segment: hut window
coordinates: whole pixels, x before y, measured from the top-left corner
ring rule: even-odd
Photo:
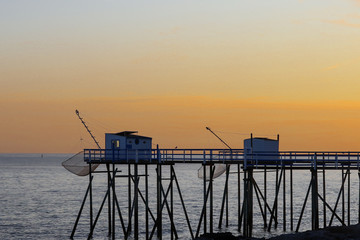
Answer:
[[[120,141],[118,140],[113,140],[112,142],[112,146],[115,148],[119,148],[120,146]]]

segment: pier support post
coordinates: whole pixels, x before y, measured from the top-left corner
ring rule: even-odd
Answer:
[[[70,239],[73,239],[78,223],[81,216],[82,211],[86,200],[90,189],[93,177],[92,175],[91,178],[90,178],[88,187],[83,200],[76,220],[71,234]],[[91,232],[91,229],[90,230]]]
[[[240,232],[241,228],[241,186],[241,177],[240,173],[241,169],[239,162],[237,165],[237,172],[238,188],[238,232]],[[360,190],[359,191],[359,197],[360,195]],[[360,196],[359,198],[359,203],[360,201]],[[359,208],[360,210],[360,206],[359,204]],[[360,179],[360,174],[359,177]],[[360,187],[358,188],[360,189]],[[360,217],[359,218],[360,220]]]
[[[342,221],[345,222],[345,186],[344,186],[342,190],[342,195],[341,193],[342,201]],[[345,184],[345,179],[346,179],[344,171],[344,164],[342,164],[342,180],[344,183]]]
[[[226,227],[230,226],[229,225],[229,197],[228,190],[229,186],[228,188],[228,184],[227,182],[226,189]],[[230,166],[232,165],[227,165],[226,172],[227,179],[229,179],[230,170]]]
[[[358,199],[359,203],[358,201],[358,223],[360,223],[360,172],[358,169],[358,184],[359,182],[358,191],[358,195],[359,193]]]
[[[173,182],[173,174],[174,170],[173,169],[173,165],[170,165],[170,169],[169,173],[170,173],[169,179],[170,181],[169,185],[170,191],[170,209],[169,214],[170,222],[173,223],[174,221],[174,199]],[[176,229],[171,225],[171,240],[174,240],[174,236],[175,236]]]
[[[115,204],[116,200],[115,181],[115,164],[112,164],[112,225],[112,239],[114,240],[115,238]],[[110,200],[110,196],[109,194],[109,198]]]
[[[286,169],[284,166],[283,171],[283,230],[285,233],[286,229],[286,214],[287,216],[286,211]]]
[[[206,188],[207,190],[206,179],[206,169],[207,165],[205,163],[203,166],[203,193],[204,215],[203,213],[204,219],[204,233],[207,233],[207,192]]]
[[[226,227],[228,227],[228,186],[229,178],[230,164],[227,164],[226,167],[226,178],[225,182],[223,195],[221,209],[220,214],[218,227],[219,229],[222,228],[222,224],[224,211],[224,206],[226,209],[225,208],[226,214]]]
[[[264,219],[265,217],[264,226],[265,230],[267,227],[267,210],[266,206],[267,202],[267,167],[265,164],[264,169],[264,184],[263,182],[264,186]]]
[[[91,162],[89,164],[89,199],[90,205],[89,203],[90,211],[89,209],[90,213],[90,232],[92,231],[93,227],[93,206],[92,189],[92,177],[93,179],[92,175]]]
[[[111,202],[111,191],[109,191],[108,204],[108,235],[109,237],[112,236],[112,230],[111,226],[112,222],[111,217],[112,219]],[[110,168],[109,164],[106,164],[107,172],[107,177],[108,189],[110,189],[111,175],[110,170]]]
[[[144,239],[148,240],[149,234],[149,207],[148,200],[149,202],[148,189],[149,189],[148,182],[148,164],[145,164],[145,203],[146,201],[145,206],[146,210],[145,215],[146,220],[145,221],[145,225],[146,231],[145,229],[146,238]]]
[[[252,183],[253,173],[253,169],[246,169],[244,172],[244,228],[243,233],[244,237],[252,237],[253,219],[253,190]]]
[[[323,227],[324,229],[327,225],[327,221],[326,208],[326,178],[325,163],[325,159],[323,154],[323,164],[322,169],[323,167],[322,171],[323,177],[322,175],[323,179],[322,181],[323,183],[323,200],[324,198],[323,205]]]
[[[290,218],[291,226],[290,230],[293,231],[293,219],[294,221],[293,216],[293,173],[292,164],[291,162],[290,171]]]
[[[161,163],[161,159],[159,147],[157,145],[157,156],[158,160],[157,167],[157,236],[158,240],[162,240],[162,189],[162,178],[161,173],[162,175],[162,171],[161,167],[162,167]]]
[[[316,168],[312,168],[311,171],[311,177],[312,175],[311,181],[312,199],[312,230],[320,229],[319,228],[319,217],[318,198],[318,187],[317,170]]]
[[[134,176],[135,180],[134,187],[134,212],[134,236],[135,240],[138,240],[139,238],[139,231],[138,224],[139,220],[138,215],[138,198],[139,184],[138,169],[138,165],[136,162],[134,165]]]
[[[126,239],[128,238],[132,230],[132,207],[131,184],[132,184],[131,181],[132,176],[131,173],[131,164],[128,164],[128,225],[127,236],[124,238]]]
[[[348,226],[350,226],[351,219],[350,216],[351,218],[350,213],[351,215],[350,206],[351,208],[350,203],[351,191],[350,184],[351,186],[350,176],[351,172],[349,167],[348,172],[348,193],[347,191],[348,195],[347,203],[348,205],[347,204],[348,216]]]
[[[210,188],[210,211],[209,216],[209,227],[210,233],[213,233],[213,178],[215,166],[214,165],[210,165],[210,182],[209,180]]]
[[[279,182],[279,171],[278,164],[276,164],[276,179],[275,196],[275,203],[274,205],[275,209],[274,207],[275,213],[274,212],[275,219],[274,228],[277,229],[278,221],[278,193],[280,189],[280,183],[282,182]]]

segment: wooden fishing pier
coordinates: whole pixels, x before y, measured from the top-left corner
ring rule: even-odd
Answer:
[[[203,233],[211,233],[229,225],[229,211],[236,214],[237,232],[247,237],[252,237],[256,221],[262,225],[259,230],[264,230],[280,229],[284,231],[299,231],[305,216],[304,212],[307,205],[311,210],[311,229],[335,225],[350,225],[353,221],[360,222],[360,180],[357,188],[357,199],[353,200],[354,187],[350,180],[351,173],[356,173],[359,181],[360,152],[272,151],[251,152],[240,149],[162,149],[158,148],[149,150],[113,149],[84,149],[84,160],[88,165],[90,170],[94,164],[104,165],[107,170],[89,171],[89,184],[70,237],[74,239],[79,220],[82,215],[86,200],[89,207],[89,230],[88,239],[92,238],[104,206],[107,205],[108,236],[112,239],[178,239],[177,229],[178,223],[173,219],[180,214],[175,211],[174,190],[178,195],[178,205],[181,205],[181,214],[184,218],[188,232],[186,239],[194,239]],[[174,167],[178,164],[193,164],[202,165],[203,196],[198,203],[201,207],[196,224],[190,220],[185,197],[182,193],[181,188],[191,188],[191,186],[181,186]],[[215,168],[220,165],[226,168],[220,212],[214,218],[213,184]],[[293,174],[301,170],[307,172],[309,177],[302,180],[307,190],[300,193],[302,197],[301,211],[295,211],[294,200],[295,192]],[[95,206],[92,199],[96,193],[93,188],[94,176],[99,174],[106,174],[107,180],[106,192],[100,206]],[[341,179],[337,185],[338,193],[328,192],[326,176],[330,170],[341,173]],[[118,199],[117,178],[127,178],[127,193],[126,206],[121,205]],[[149,200],[149,179],[152,175],[156,180],[156,208],[152,209]],[[230,174],[236,184],[230,189],[236,189],[237,203],[231,202],[236,205],[230,209],[228,199],[229,194]],[[165,238],[163,230],[165,216],[170,229]],[[268,188],[270,176],[272,177],[275,188]],[[149,166],[154,166],[155,173],[149,173]],[[335,203],[328,202],[329,196],[336,199]],[[261,173],[261,185],[255,177]],[[164,168],[168,168],[169,175],[163,175]],[[138,222],[142,222],[145,229],[140,229]],[[127,169],[127,173],[122,175],[121,169]]]

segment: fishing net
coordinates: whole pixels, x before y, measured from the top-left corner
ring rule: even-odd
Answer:
[[[89,174],[89,166],[84,160],[84,151],[82,151],[67,159],[66,161],[62,162],[62,166],[72,173],[77,175],[80,176],[85,176]],[[98,164],[92,164],[91,166],[91,170],[92,172],[100,165]]]
[[[226,170],[226,164],[214,164],[215,169],[213,175],[213,179],[214,179],[222,175]],[[204,179],[204,166],[203,166],[198,169],[198,178]],[[210,167],[207,167],[206,170],[206,180],[209,181],[210,179]]]

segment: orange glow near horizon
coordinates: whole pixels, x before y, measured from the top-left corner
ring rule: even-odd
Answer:
[[[2,100],[3,108],[7,113],[3,120],[8,128],[2,130],[2,138],[7,140],[1,144],[0,152],[32,152],[76,152],[84,148],[96,148],[73,111],[78,108],[102,146],[105,132],[115,132],[127,130],[138,130],[140,135],[153,137],[153,143],[165,148],[223,148],[221,143],[204,129],[207,125],[220,135],[234,148],[242,148],[242,141],[252,133],[256,136],[274,138],[280,133],[280,150],[336,150],[347,151],[360,149],[360,130],[356,130],[360,117],[360,102],[335,101],[331,102],[275,102],[265,99],[235,99],[189,96],[175,97],[160,96],[144,98],[110,98],[74,99],[51,101],[40,100],[18,99],[15,103]],[[24,117],[17,118],[19,110]]]

